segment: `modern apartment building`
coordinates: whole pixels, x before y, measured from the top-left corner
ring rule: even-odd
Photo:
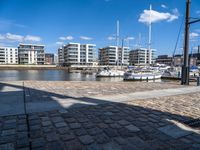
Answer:
[[[163,64],[170,66],[173,65],[173,57],[166,55],[159,55],[156,59],[156,63]]]
[[[0,64],[18,64],[18,50],[17,48],[9,47],[0,47]]]
[[[58,64],[59,66],[63,66],[64,64],[64,51],[63,47],[59,47],[61,48],[58,48]]]
[[[156,51],[155,49],[151,49],[150,52],[148,49],[144,48],[140,48],[132,50],[131,50],[129,54],[129,60],[131,65],[140,65],[153,64],[155,63],[156,57],[155,53]]]
[[[19,58],[19,64],[34,64],[43,65],[45,62],[44,45],[28,44],[19,44],[18,48]]]
[[[123,50],[121,47],[113,46],[107,46],[109,47],[100,48],[99,51],[99,64],[102,65],[129,65],[129,47],[123,47]]]
[[[45,53],[45,64],[51,65],[54,64],[54,54],[52,53]]]
[[[67,43],[69,44],[65,45],[62,47],[64,55],[64,64],[65,66],[76,65],[93,65],[94,60],[94,56],[96,48],[96,45],[92,44],[88,44],[72,43]]]

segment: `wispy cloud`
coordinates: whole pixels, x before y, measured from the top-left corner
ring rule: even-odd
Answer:
[[[71,40],[75,39],[71,36],[68,36],[64,37],[59,37],[59,39],[64,41],[65,40]]]
[[[4,19],[0,19],[0,29],[3,30],[12,28],[16,27],[14,28],[25,28],[28,26],[21,24],[14,22],[16,21]]]
[[[197,10],[196,13],[198,15],[200,15],[200,10]]]
[[[7,33],[3,35],[0,34],[0,40],[6,42],[40,42],[42,40],[41,37],[37,36],[28,35],[24,36],[15,34]]]
[[[190,36],[190,39],[195,39],[193,38],[199,37],[199,34],[195,32],[191,32],[189,36]]]
[[[57,44],[55,45],[63,45],[64,43],[59,41],[55,43]]]
[[[136,38],[132,37],[127,37],[126,40],[134,40]]]
[[[143,13],[140,14],[140,17],[138,21],[142,23],[149,24],[150,22],[153,23],[163,21],[171,22],[179,18],[179,16],[178,9],[176,8],[172,10],[172,13],[166,12],[160,12],[153,10],[149,11],[151,10],[144,10]],[[151,18],[150,16],[151,14]]]
[[[112,0],[103,0],[106,2],[110,2]]]
[[[80,36],[80,39],[83,40],[88,40],[88,41],[93,39],[93,38],[85,36]]]
[[[161,4],[161,7],[166,9],[168,7],[164,4]]]
[[[106,38],[109,40],[116,40],[116,37],[110,36]]]
[[[29,41],[36,42],[40,42],[42,40],[41,37],[37,36],[34,36],[28,35],[24,37],[24,41]]]

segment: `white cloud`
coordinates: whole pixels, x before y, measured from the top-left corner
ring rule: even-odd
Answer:
[[[6,33],[5,38],[6,39],[10,41],[15,41],[22,42],[24,38],[23,36],[9,33]]]
[[[71,36],[68,36],[64,37],[59,37],[59,39],[64,41],[65,40],[71,40],[75,39]]]
[[[65,43],[61,42],[59,42],[59,41],[55,43],[58,45],[63,45]]]
[[[110,36],[106,38],[109,40],[116,40],[116,37]]]
[[[134,40],[136,38],[132,37],[128,37],[125,39],[130,40]]]
[[[178,9],[174,9],[173,12],[174,10],[173,14],[168,12],[164,13],[165,12],[160,12],[153,10],[149,11],[151,10],[144,10],[142,14],[140,14],[140,17],[138,21],[146,24],[149,24],[150,22],[153,23],[161,21],[165,21],[170,22],[174,20],[178,19],[179,15],[176,13],[178,13]],[[150,16],[151,14],[151,18],[150,20]]]
[[[41,40],[41,38],[37,36],[26,35],[28,36],[24,37],[24,41],[36,42],[40,42]]]
[[[200,15],[200,10],[198,10],[197,9],[196,14]]]
[[[0,35],[0,40],[2,40],[6,42],[27,42],[25,41],[32,42],[38,42],[42,40],[40,37],[36,36],[27,35],[27,36],[18,35],[16,34],[7,33],[3,35]]]
[[[162,4],[161,3],[161,7],[166,9],[168,7],[166,5]]]
[[[83,40],[92,40],[92,38],[91,37],[81,36],[80,35],[80,39]]]
[[[195,38],[199,36],[199,34],[194,32],[191,32],[189,36],[190,36],[190,40],[191,39]]]

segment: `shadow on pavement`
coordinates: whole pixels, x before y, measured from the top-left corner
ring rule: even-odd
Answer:
[[[122,149],[171,149],[200,149],[200,127],[192,128],[186,126],[183,122],[194,119],[194,118],[148,108],[121,103],[109,102],[105,100],[92,99],[88,97],[72,97],[35,89],[25,88],[23,86],[5,83],[0,83],[0,103],[5,100],[5,95],[20,95],[22,94],[20,89],[25,89],[23,100],[19,101],[25,107],[23,112],[29,112],[28,108],[32,109],[29,102],[34,102],[34,110],[37,106],[37,102],[45,104],[43,106],[53,103],[51,107],[42,112],[32,113],[21,113],[14,115],[5,115],[0,118],[0,149],[17,149],[21,148],[34,149],[92,149],[111,149],[115,150]],[[68,98],[70,103],[70,99],[77,100],[77,102],[69,104],[66,110],[62,104],[58,103],[54,98],[61,99],[59,100],[65,99],[66,103]],[[42,99],[32,99],[31,96],[30,89],[32,93],[39,93],[45,95]],[[18,89],[18,91],[1,91],[6,87]],[[16,107],[15,103],[9,103],[10,107]],[[15,98],[17,102],[20,96]],[[38,109],[42,109],[39,106]]]

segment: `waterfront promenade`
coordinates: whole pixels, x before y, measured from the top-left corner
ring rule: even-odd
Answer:
[[[127,149],[200,149],[200,126],[194,126],[190,127],[186,125],[191,120],[200,118],[200,87],[194,86],[181,86],[179,82],[159,83],[133,82],[83,82],[67,81],[61,82],[39,81],[17,81],[15,82],[0,82],[0,149],[89,149],[93,150],[98,149],[112,150]]]

